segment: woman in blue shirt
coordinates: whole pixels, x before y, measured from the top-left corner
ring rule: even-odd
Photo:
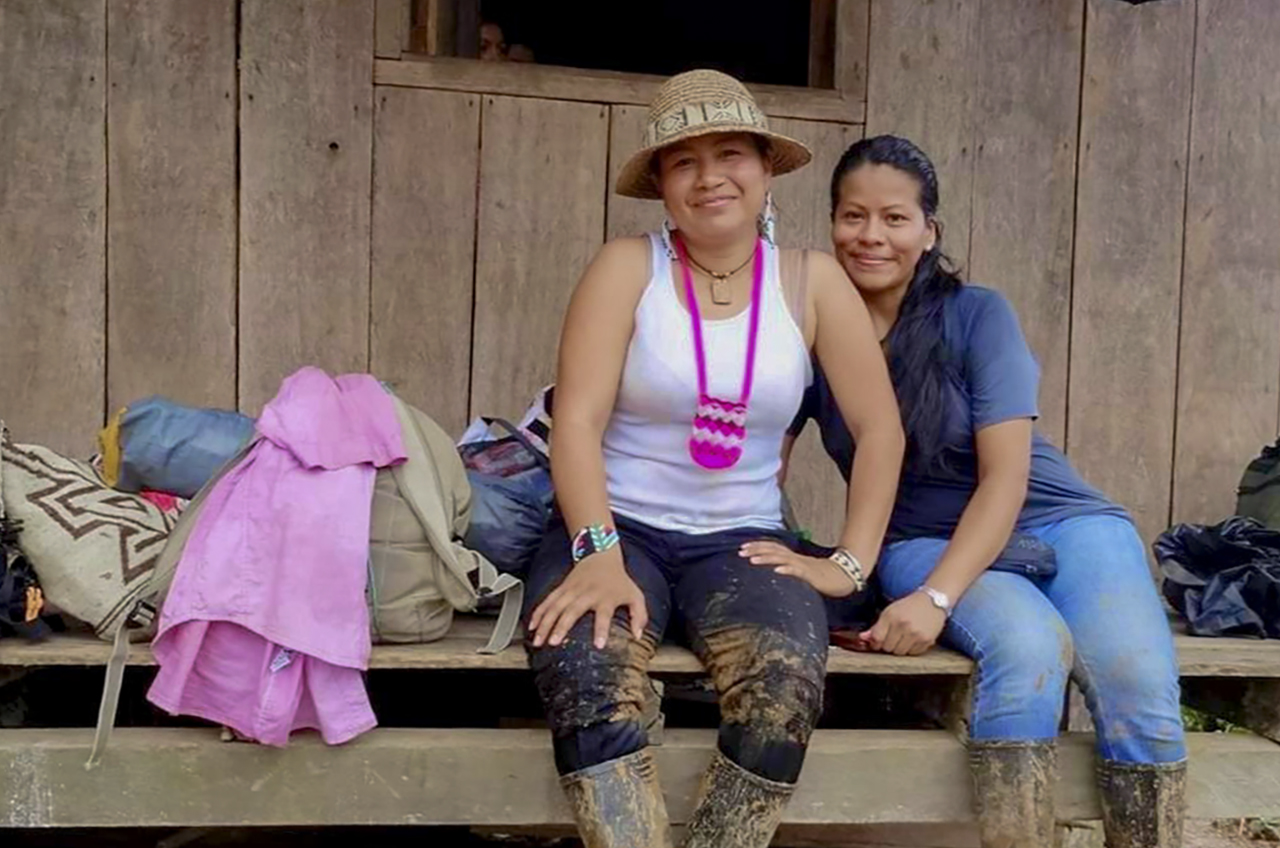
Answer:
[[[854,143],[836,167],[832,180],[833,241],[836,255],[868,305],[890,367],[908,438],[907,458],[885,549],[876,572],[890,604],[859,640],[865,648],[903,655],[922,653],[938,640],[974,658],[978,669],[968,734],[983,846],[1052,846],[1054,749],[1069,674],[1079,682],[1097,727],[1100,784],[1108,846],[1180,846],[1186,754],[1180,716],[1178,675],[1170,630],[1147,566],[1143,544],[1126,512],[1082,481],[1061,452],[1036,433],[1038,369],[1009,303],[995,290],[964,284],[941,253],[937,175],[926,155],[904,138],[881,136]],[[791,432],[796,435],[809,417],[818,420],[826,450],[847,477],[856,448],[820,373]]]

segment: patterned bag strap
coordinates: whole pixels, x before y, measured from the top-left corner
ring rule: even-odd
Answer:
[[[533,444],[523,432],[508,420],[498,417],[481,417],[487,426],[497,426],[505,431],[530,453],[539,466],[548,471],[550,470],[549,458],[537,447]]]

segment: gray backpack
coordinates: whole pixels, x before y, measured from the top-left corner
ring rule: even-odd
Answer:
[[[1275,444],[1264,448],[1261,454],[1249,463],[1238,486],[1236,514],[1256,519],[1270,529],[1280,531],[1280,439]]]

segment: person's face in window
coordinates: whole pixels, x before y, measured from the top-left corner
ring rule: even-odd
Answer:
[[[491,23],[483,23],[480,29],[479,42],[479,58],[483,61],[502,61],[506,60],[503,30],[498,25]]]

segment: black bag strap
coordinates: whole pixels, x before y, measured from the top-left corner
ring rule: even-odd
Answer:
[[[517,427],[507,420],[499,417],[483,417],[481,418],[488,426],[497,425],[515,439],[531,453],[538,465],[550,472],[549,458],[528,439]]]

